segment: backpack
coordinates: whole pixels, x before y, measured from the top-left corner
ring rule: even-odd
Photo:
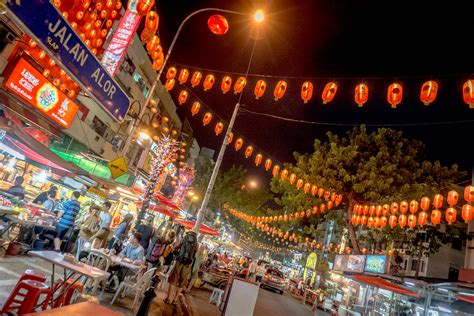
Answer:
[[[194,260],[197,248],[197,237],[195,233],[193,232],[189,232],[184,238],[181,247],[177,256],[177,261],[185,265],[190,265],[193,261]]]
[[[160,238],[156,240],[156,241],[153,245],[151,250],[146,258],[148,262],[153,263],[159,262],[158,261],[164,250],[167,244]]]

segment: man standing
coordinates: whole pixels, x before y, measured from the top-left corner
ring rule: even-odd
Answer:
[[[257,265],[257,260],[252,260],[249,265],[249,270],[248,279],[253,282],[255,281],[255,278],[257,270],[258,264]]]
[[[63,204],[63,208],[59,212],[57,217],[58,221],[56,228],[56,234],[54,242],[55,251],[60,251],[61,244],[62,240],[71,227],[73,227],[76,217],[80,210],[80,204],[78,201],[81,192],[75,191],[72,194],[72,198],[68,201]]]
[[[111,207],[111,203],[109,201],[105,201],[101,208],[100,219],[99,229],[96,234],[93,235],[90,239],[92,242],[92,249],[98,249],[104,247],[108,237],[110,233],[110,228],[112,220],[112,217],[109,211]]]
[[[194,231],[189,231],[175,248],[180,249],[176,258],[176,264],[174,268],[169,277],[169,286],[167,296],[164,301],[164,302],[168,304],[170,303],[171,293],[174,292],[174,289],[177,285],[177,290],[171,304],[176,305],[178,296],[180,295],[187,283],[189,275],[191,271],[191,266],[195,258],[198,246],[197,239],[197,235]]]
[[[18,198],[23,200],[25,197],[25,190],[23,186],[24,178],[20,176],[19,176],[15,178],[14,185],[7,190],[6,192]]]
[[[154,217],[152,216],[148,216],[145,221],[145,223],[139,225],[137,229],[137,233],[138,231],[142,236],[140,242],[141,245],[144,249],[146,253],[147,251],[149,246],[150,240],[153,236],[154,234],[154,230],[153,225]]]

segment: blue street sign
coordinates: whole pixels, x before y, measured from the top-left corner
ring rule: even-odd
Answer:
[[[65,71],[78,80],[77,84],[83,89],[109,112],[114,117],[119,121],[123,120],[127,112],[130,105],[130,101],[127,95],[108,73],[61,14],[49,0],[7,0],[7,6],[16,17],[28,30],[24,30],[27,34],[37,38],[38,40],[50,55],[63,66]]]

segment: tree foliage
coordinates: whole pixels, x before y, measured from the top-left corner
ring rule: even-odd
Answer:
[[[407,139],[402,136],[402,132],[386,128],[382,128],[369,132],[363,125],[348,132],[344,138],[330,132],[326,133],[329,139],[325,142],[315,140],[313,154],[303,154],[295,153],[296,165],[285,164],[290,173],[295,173],[304,180],[333,191],[344,196],[344,212],[327,212],[327,216],[339,217],[339,221],[343,220],[350,234],[350,238],[355,251],[360,252],[354,228],[351,223],[352,208],[355,203],[379,203],[404,200],[418,199],[425,195],[430,196],[438,192],[445,192],[464,174],[459,172],[456,165],[449,167],[442,166],[439,161],[432,162],[425,160],[424,151],[424,146],[420,141]],[[290,211],[306,209],[315,202],[302,192],[290,187],[287,181],[283,182],[277,178],[273,178],[271,185],[273,191],[281,195],[277,202],[286,210]]]

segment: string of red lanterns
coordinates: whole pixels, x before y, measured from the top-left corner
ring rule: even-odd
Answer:
[[[354,205],[351,221],[353,225],[366,226],[369,228],[384,228],[390,226],[392,229],[398,226],[402,228],[408,227],[414,229],[417,225],[423,227],[430,221],[432,225],[439,225],[442,220],[442,213],[440,210],[443,206],[444,198],[442,194],[435,194],[432,201],[428,197],[424,197],[419,201],[415,200],[409,201],[393,202],[390,204],[377,205],[359,204]],[[464,193],[464,199],[466,202],[461,208],[461,218],[467,223],[473,219],[474,215],[474,208],[472,204],[474,201],[474,186],[466,186]],[[448,192],[446,200],[448,207],[445,212],[444,220],[450,225],[456,222],[457,218],[457,211],[455,207],[459,199],[459,193],[454,190]],[[434,208],[428,216],[428,212],[431,206]]]
[[[430,80],[423,83],[420,90],[419,100],[425,105],[429,105],[436,100],[438,93],[438,81]],[[387,102],[395,109],[403,100],[403,84],[396,82],[392,82],[387,89]],[[356,85],[354,92],[354,101],[360,108],[369,100],[369,88],[367,83],[361,82]],[[338,84],[332,80],[325,85],[321,94],[322,103],[326,104],[333,101],[338,90]],[[470,79],[464,82],[462,89],[463,100],[470,108],[474,108],[474,89],[473,87],[474,79]],[[303,102],[307,103],[313,98],[314,84],[310,81],[304,81],[301,86],[300,95]],[[284,97],[288,87],[288,82],[284,80],[278,80],[273,90],[274,100],[278,101]],[[256,83],[254,89],[254,95],[257,100],[263,97],[267,90],[267,84],[265,80],[259,79]],[[165,86],[168,91],[174,89],[174,82],[177,71],[176,67],[169,67],[166,77],[167,79]],[[220,85],[222,93],[225,94],[231,90],[233,79],[228,75],[224,75]],[[212,90],[217,78],[212,74],[207,74],[202,84],[204,91]],[[233,86],[234,94],[241,93],[248,83],[245,77],[238,77]],[[196,70],[191,77],[191,83],[193,88],[198,87],[204,74],[199,70]],[[187,81],[187,76],[185,80],[179,82],[183,84]],[[185,67],[181,71],[189,72]]]

